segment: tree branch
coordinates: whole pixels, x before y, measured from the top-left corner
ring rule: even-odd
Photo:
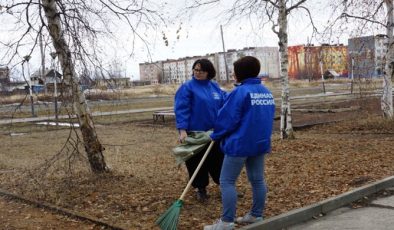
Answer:
[[[317,28],[314,23],[311,13],[309,9],[303,6],[299,6],[300,9],[304,9],[307,13],[310,20],[311,26],[312,24],[313,33],[317,33],[318,32]]]
[[[352,18],[359,20],[365,21],[376,24],[386,27],[386,25],[385,24],[378,21],[374,20],[364,17],[357,16],[355,15],[351,15],[345,12],[341,14],[341,17]]]
[[[307,1],[305,0],[301,0],[298,2],[294,5],[293,5],[290,7],[286,9],[286,14],[288,14],[293,10],[297,8],[301,5]]]
[[[216,3],[221,1],[219,0],[214,0],[204,1],[200,1],[194,0],[194,4],[191,5],[186,7],[186,9],[192,9],[197,8],[202,6],[211,4]]]

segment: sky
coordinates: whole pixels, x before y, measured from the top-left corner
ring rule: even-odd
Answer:
[[[188,17],[183,14],[179,20],[175,20],[173,25],[163,28],[170,44],[166,47],[161,37],[161,31],[157,31],[158,34],[152,44],[150,51],[151,56],[147,55],[147,50],[144,48],[137,48],[135,58],[130,58],[127,62],[127,72],[132,74],[134,78],[138,78],[138,63],[147,62],[170,59],[175,59],[188,56],[203,55],[223,51],[223,46],[220,29],[222,24],[225,49],[241,49],[245,47],[272,46],[278,47],[278,37],[272,32],[270,24],[264,27],[251,20],[236,20],[228,24],[221,13],[223,9],[231,5],[224,3],[203,8],[192,13],[192,16]],[[311,39],[312,29],[304,12],[300,12],[289,17],[289,45],[307,44],[308,39]],[[328,18],[327,10],[317,8],[314,12],[316,25],[323,27]],[[184,0],[173,0],[173,11],[179,13],[181,7]],[[347,38],[343,36],[339,38],[332,38],[333,42],[347,43]],[[179,29],[180,20],[182,23],[182,28],[178,34],[175,32]],[[315,5],[322,1],[314,0]],[[232,1],[222,1],[226,3]],[[320,43],[315,40],[314,43]],[[176,38],[179,34],[179,39]]]
[[[139,80],[139,63],[171,59],[176,59],[189,56],[203,55],[223,51],[220,28],[222,24],[225,49],[241,49],[245,47],[272,46],[277,47],[278,38],[271,30],[271,25],[262,26],[254,19],[235,19],[230,23],[226,23],[222,11],[231,6],[232,0],[226,0],[221,3],[208,6],[189,12],[181,11],[191,0],[169,0],[163,12],[164,18],[169,19],[166,25],[162,25],[153,30],[146,30],[139,32],[145,36],[148,46],[137,39],[132,43],[132,34],[129,29],[121,26],[113,26],[113,36],[115,41],[104,39],[100,40],[102,54],[108,65],[117,61],[123,75],[134,80]],[[305,44],[311,39],[312,29],[305,11],[299,11],[289,16],[289,45]],[[323,3],[327,4],[327,1],[312,0],[312,16],[317,27],[324,28],[330,15]],[[325,42],[347,44],[348,35],[345,33],[340,35],[334,35]],[[31,73],[39,68],[40,56],[38,52],[33,53],[30,63]],[[9,38],[7,31],[12,25],[0,27],[0,41]],[[162,38],[162,32],[166,35],[169,42],[167,46]],[[311,43],[318,44],[324,40],[312,39]],[[8,23],[3,18],[0,23]],[[48,56],[47,66],[50,65]],[[116,19],[111,23],[116,24]],[[164,2],[159,0],[154,2]]]

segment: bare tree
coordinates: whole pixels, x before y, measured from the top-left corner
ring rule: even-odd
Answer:
[[[120,78],[124,77],[124,71],[125,67],[122,64],[118,59],[113,59],[109,65],[108,70],[108,72],[109,78],[116,79],[116,78]]]
[[[299,10],[306,12],[310,20],[314,32],[316,32],[316,28],[314,25],[311,14],[306,4],[307,0],[296,0],[292,1],[284,0],[237,0],[239,1],[234,1],[230,10],[226,12],[228,21],[233,21],[239,18],[246,17],[253,17],[257,19],[256,23],[265,24],[270,23],[273,32],[277,35],[279,42],[278,41],[280,56],[280,73],[282,88],[281,99],[281,114],[280,131],[282,139],[294,139],[294,133],[292,123],[289,86],[288,69],[288,19],[289,15]],[[220,2],[220,0],[199,1],[195,0],[188,8],[190,9]]]
[[[12,32],[17,33],[19,37],[15,40],[8,42],[1,42],[8,50],[6,54],[10,63],[21,56],[21,52],[26,52],[25,47],[29,45],[28,51],[30,56],[35,50],[41,35],[51,37],[53,47],[59,59],[67,91],[65,93],[71,95],[74,110],[78,118],[83,141],[90,165],[91,170],[95,173],[102,173],[108,170],[103,153],[104,149],[98,138],[91,113],[84,95],[80,88],[78,72],[80,72],[88,66],[100,67],[99,54],[98,54],[100,39],[106,39],[111,36],[112,28],[116,28],[116,22],[123,22],[130,30],[134,39],[139,38],[147,44],[143,36],[138,32],[138,28],[147,29],[155,26],[163,20],[158,12],[150,9],[149,6],[160,8],[155,5],[148,5],[149,1],[139,0],[127,1],[105,0],[87,0],[83,1],[71,0],[28,0],[24,1],[4,0],[0,2],[0,16],[12,18],[15,23],[15,28]]]
[[[351,31],[356,36],[369,32],[374,34],[381,33],[385,30],[387,38],[387,51],[385,57],[385,63],[383,79],[383,94],[381,100],[381,108],[385,117],[389,118],[393,118],[392,81],[394,74],[394,45],[393,28],[394,24],[393,5],[393,0],[366,0],[362,1],[346,0],[336,0],[331,3],[334,14],[339,13],[328,25],[329,29],[342,26],[346,21],[346,25],[352,25],[352,27],[348,26],[346,29]]]
[[[385,67],[385,71],[383,85],[383,94],[381,100],[381,104],[382,110],[385,116],[389,118],[393,118],[393,109],[392,80],[394,76],[394,42],[393,31],[394,21],[393,12],[394,14],[393,5],[393,0],[384,0],[387,11],[387,18],[386,31],[388,39],[386,59]]]

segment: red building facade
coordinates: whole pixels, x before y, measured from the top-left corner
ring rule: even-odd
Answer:
[[[289,79],[302,79],[317,80],[322,78],[322,74],[329,70],[333,70],[337,73],[342,77],[348,77],[347,63],[348,65],[348,54],[347,47],[342,45],[333,45],[311,46],[297,45],[299,46],[288,46],[289,67],[288,69]]]

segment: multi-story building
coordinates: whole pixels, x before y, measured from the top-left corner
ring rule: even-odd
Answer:
[[[178,74],[177,71],[177,60],[170,59],[168,60],[163,61],[163,83],[176,83]]]
[[[182,58],[177,60],[177,64],[176,68],[177,72],[177,83],[182,83],[186,81],[187,80],[186,67],[186,63],[185,58]]]
[[[277,47],[256,47],[251,55],[256,57],[259,59],[261,66],[260,75],[263,76],[271,78],[276,79],[280,78],[280,71],[279,56],[279,52]]]
[[[230,74],[229,76],[228,74],[229,68],[228,70],[229,66],[228,64],[226,68],[226,65],[224,57],[225,53],[224,52],[220,52],[216,54],[216,58],[215,61],[217,73],[217,77],[216,77],[218,81],[224,82],[228,79],[226,78],[231,78]]]
[[[245,56],[255,56],[260,60],[261,66],[260,76],[275,78],[279,78],[279,57],[278,48],[274,47],[251,47],[240,50],[229,50],[225,53],[223,52],[208,54],[201,56],[186,57],[175,60],[168,60],[152,63],[140,63],[140,80],[147,80],[156,81],[160,83],[182,83],[190,79],[192,75],[192,66],[195,61],[202,58],[205,58],[209,60],[213,63],[217,73],[216,77],[216,81],[225,82],[228,78],[231,82],[233,71],[233,63],[239,58]],[[162,74],[161,80],[154,80],[158,78],[158,71]],[[158,67],[152,67],[149,65],[154,65]],[[155,71],[151,70],[155,68]]]
[[[352,38],[348,39],[348,44],[349,62],[348,66],[350,77],[357,78],[369,78],[378,77],[382,76],[384,72],[385,58],[387,50],[387,37],[384,35],[379,35],[373,36],[374,35],[370,36]]]
[[[288,71],[289,79],[302,79],[315,80],[319,79],[328,71],[337,73],[337,75],[343,77],[347,77],[348,75],[347,63],[348,63],[347,47],[342,45],[332,45],[324,44],[320,46],[309,45],[305,46],[306,45],[288,46],[288,55],[289,59]]]
[[[336,72],[341,77],[348,77],[348,70],[347,66],[348,62],[348,52],[347,47],[341,44],[339,45],[322,45],[321,48],[321,53],[320,51],[322,63],[321,69],[323,69],[323,75],[326,71],[330,70],[332,70]]]
[[[230,81],[234,78],[232,77],[233,73],[233,63],[238,59],[245,56],[253,56],[257,58],[260,62],[261,66],[259,76],[264,77],[275,78],[279,78],[279,53],[277,47],[249,47],[239,50],[228,50],[226,53],[227,73]],[[220,81],[226,81],[227,79],[225,65],[224,57],[224,53],[217,53],[217,59],[218,68],[217,68]]]
[[[152,83],[150,84],[155,84],[162,83],[164,82],[163,75],[164,75],[163,70],[163,63],[160,61],[156,62],[150,63],[141,63],[139,64],[140,76],[140,80],[143,81],[148,81]]]
[[[9,69],[9,68],[5,66],[1,66],[0,64],[0,83],[4,83],[6,84],[10,82]]]
[[[243,54],[243,52],[236,52],[238,51],[234,49],[230,49],[225,53],[225,57],[227,65],[228,78],[230,81],[233,80],[234,71],[233,70],[233,63],[239,58],[246,55]],[[225,78],[227,82],[227,76],[225,77],[219,76],[219,78]]]

